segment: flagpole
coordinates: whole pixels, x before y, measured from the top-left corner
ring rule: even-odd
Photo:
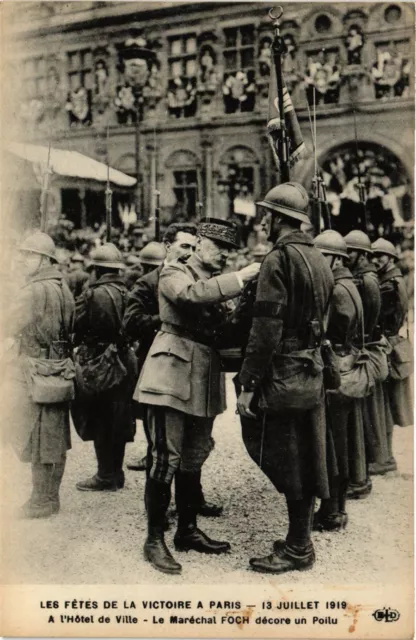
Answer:
[[[278,15],[274,14],[271,8],[269,12],[269,16],[273,21],[273,25],[275,29],[272,47],[274,64],[275,68],[277,84],[277,94],[280,124],[279,134],[280,138],[280,143],[278,148],[281,177],[281,182],[288,182],[290,179],[288,155],[288,147],[287,134],[284,110],[283,89],[283,83],[281,57],[283,53],[287,50],[283,40],[280,34],[280,20],[283,14],[283,10],[281,6],[277,7]]]
[[[107,171],[107,177],[105,194],[106,206],[106,242],[109,243],[111,242],[112,234],[112,191],[110,183],[110,175],[109,152],[109,124],[107,124],[106,139],[106,149]]]
[[[52,172],[51,167],[51,143],[49,140],[48,148],[47,163],[45,168],[43,172],[42,181],[42,186],[40,202],[41,202],[40,212],[41,216],[40,225],[40,230],[45,233],[47,229],[48,200],[50,181],[50,176]]]

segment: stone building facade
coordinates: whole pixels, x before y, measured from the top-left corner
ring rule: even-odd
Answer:
[[[252,211],[252,202],[279,180],[266,134],[268,92],[273,28],[265,3],[87,2],[38,2],[6,4],[6,22],[10,37],[6,49],[7,76],[14,88],[13,122],[7,130],[11,138],[80,151],[135,177],[138,168],[140,180],[131,192],[114,192],[113,205],[115,222],[137,203],[139,217],[146,220],[151,216],[158,190],[163,219],[192,218],[197,210],[224,218],[240,209]],[[317,153],[334,215],[338,215],[343,196],[354,189],[358,172],[367,182],[367,193],[392,209],[396,220],[410,218],[414,153],[414,104],[413,97],[414,7],[408,3],[288,3],[284,5],[281,29],[287,49],[282,67],[309,153],[293,167],[291,175],[309,188],[314,173],[310,120],[315,101],[317,128]],[[55,214],[63,212],[78,225],[93,224],[104,217],[104,186],[79,187],[75,184],[55,189]],[[138,110],[129,70],[119,57],[123,46],[139,37],[156,55],[141,95],[143,120],[137,124]],[[360,142],[355,144],[354,126]]]

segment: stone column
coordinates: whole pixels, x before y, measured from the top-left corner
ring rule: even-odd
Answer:
[[[156,199],[155,192],[157,188],[157,147],[155,141],[152,140],[147,143],[146,148],[148,152],[149,162],[149,181],[148,183],[149,187],[148,196],[146,199],[149,205],[148,218],[153,216],[155,211],[156,203]]]

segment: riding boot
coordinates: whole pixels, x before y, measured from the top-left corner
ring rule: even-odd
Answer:
[[[114,472],[115,474],[117,487],[120,489],[124,487],[125,481],[125,475],[123,469],[123,464],[125,452],[126,443],[124,442],[115,443],[114,448]]]
[[[194,475],[198,476],[199,482],[199,488],[198,495],[199,493],[198,505],[198,514],[207,517],[218,517],[222,514],[223,508],[221,505],[217,505],[213,503],[206,501],[203,491],[201,480],[201,470]]]
[[[150,478],[148,478],[146,485],[146,498],[148,525],[148,534],[147,539],[144,545],[144,555],[146,560],[151,563],[154,568],[166,574],[177,574],[181,573],[182,567],[174,558],[166,545],[164,538],[164,523],[170,499],[170,485]]]
[[[175,491],[176,503],[178,514],[178,528],[174,538],[175,547],[181,551],[195,550],[202,553],[213,554],[220,554],[230,550],[230,544],[227,542],[212,540],[202,531],[197,526],[197,513],[199,505],[200,495],[200,474],[187,472],[177,471],[175,475]]]

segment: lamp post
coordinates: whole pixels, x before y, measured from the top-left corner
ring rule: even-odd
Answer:
[[[125,80],[131,88],[134,98],[135,126],[135,165],[136,179],[135,204],[137,216],[140,217],[141,203],[141,195],[142,185],[140,167],[140,128],[144,112],[144,88],[148,81],[152,65],[156,60],[156,56],[155,52],[147,48],[147,44],[145,39],[141,34],[128,39],[125,43],[124,47],[120,52],[120,58],[123,64]]]

